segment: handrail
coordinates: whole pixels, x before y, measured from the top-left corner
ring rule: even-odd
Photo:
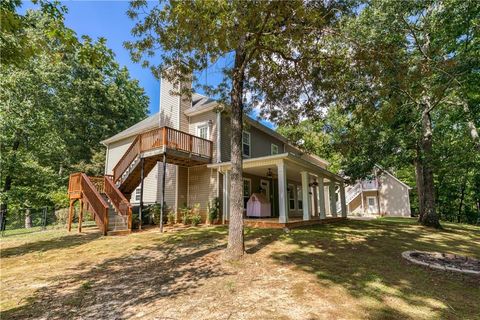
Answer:
[[[132,220],[132,206],[130,203],[115,185],[110,177],[111,176],[104,176],[104,191],[107,195],[116,209],[119,214],[127,218],[128,224],[128,229],[131,230]]]
[[[134,160],[143,152],[159,148],[164,146],[173,149],[193,154],[211,159],[213,154],[213,142],[209,140],[199,137],[190,134],[179,130],[164,126],[164,127],[154,129],[138,135],[118,162],[113,169],[113,178],[114,182],[117,182]]]
[[[93,209],[94,217],[97,223],[102,230],[106,236],[108,229],[108,212],[109,206],[102,197],[88,177],[88,176],[81,172],[81,184],[82,192],[84,199],[88,202],[89,206],[88,207]]]

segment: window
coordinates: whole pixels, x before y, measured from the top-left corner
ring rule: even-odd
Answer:
[[[242,144],[243,156],[250,157],[251,153],[251,137],[249,132],[244,131],[242,134]]]
[[[278,154],[279,152],[279,150],[278,145],[274,144],[271,144],[271,154],[274,155]]]
[[[209,128],[208,124],[205,124],[197,126],[197,136],[198,136],[204,139],[208,139],[209,133]]]
[[[302,189],[300,186],[297,190],[298,207],[299,210],[302,210],[303,208],[303,200]]]
[[[135,191],[135,200],[136,202],[140,202],[141,200],[141,189],[139,188],[138,187]]]
[[[289,208],[290,210],[294,210],[295,208],[295,186],[293,185],[288,185],[288,186]]]
[[[244,209],[246,209],[248,200],[249,200],[251,193],[251,179],[245,178],[243,180],[243,189],[244,205]]]

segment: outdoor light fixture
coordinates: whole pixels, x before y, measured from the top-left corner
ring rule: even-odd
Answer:
[[[317,187],[318,185],[318,183],[315,179],[314,182],[310,183],[309,186],[312,187]]]
[[[266,176],[266,177],[271,178],[273,177],[273,172],[272,174],[271,168],[268,168],[268,170]]]

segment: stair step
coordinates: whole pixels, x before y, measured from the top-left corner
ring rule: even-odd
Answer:
[[[111,236],[112,235],[127,235],[131,233],[131,231],[129,230],[116,230],[112,231],[108,231],[107,234],[107,235]]]

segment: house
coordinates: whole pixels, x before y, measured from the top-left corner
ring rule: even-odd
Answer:
[[[410,187],[390,172],[376,165],[371,178],[357,181],[355,184],[346,188],[346,201],[349,215],[364,216],[397,216],[410,217],[411,215],[409,195]]]
[[[71,202],[82,200],[91,212],[98,206],[99,213],[94,215],[99,225],[106,233],[112,230],[110,220],[120,225],[118,230],[131,228],[126,221],[123,227],[118,216],[129,222],[132,206],[143,206],[153,203],[166,203],[169,209],[176,213],[183,207],[199,204],[201,216],[206,217],[208,203],[217,198],[221,201],[221,223],[228,222],[229,212],[231,158],[230,115],[215,100],[196,93],[190,96],[177,94],[192,86],[190,82],[175,83],[161,78],[160,101],[160,112],[101,142],[106,146],[105,181],[97,183],[97,193],[85,180],[90,178],[81,174],[71,178],[69,189]],[[261,192],[271,204],[271,216],[263,220],[262,224],[278,227],[325,222],[327,218],[347,217],[344,178],[328,170],[328,162],[314,155],[307,154],[290,144],[285,137],[246,115],[242,139],[244,183],[244,208],[253,192]],[[81,197],[83,187],[88,189],[91,198]],[[259,221],[246,220],[246,224],[258,225]],[[337,211],[337,198],[342,200]]]

